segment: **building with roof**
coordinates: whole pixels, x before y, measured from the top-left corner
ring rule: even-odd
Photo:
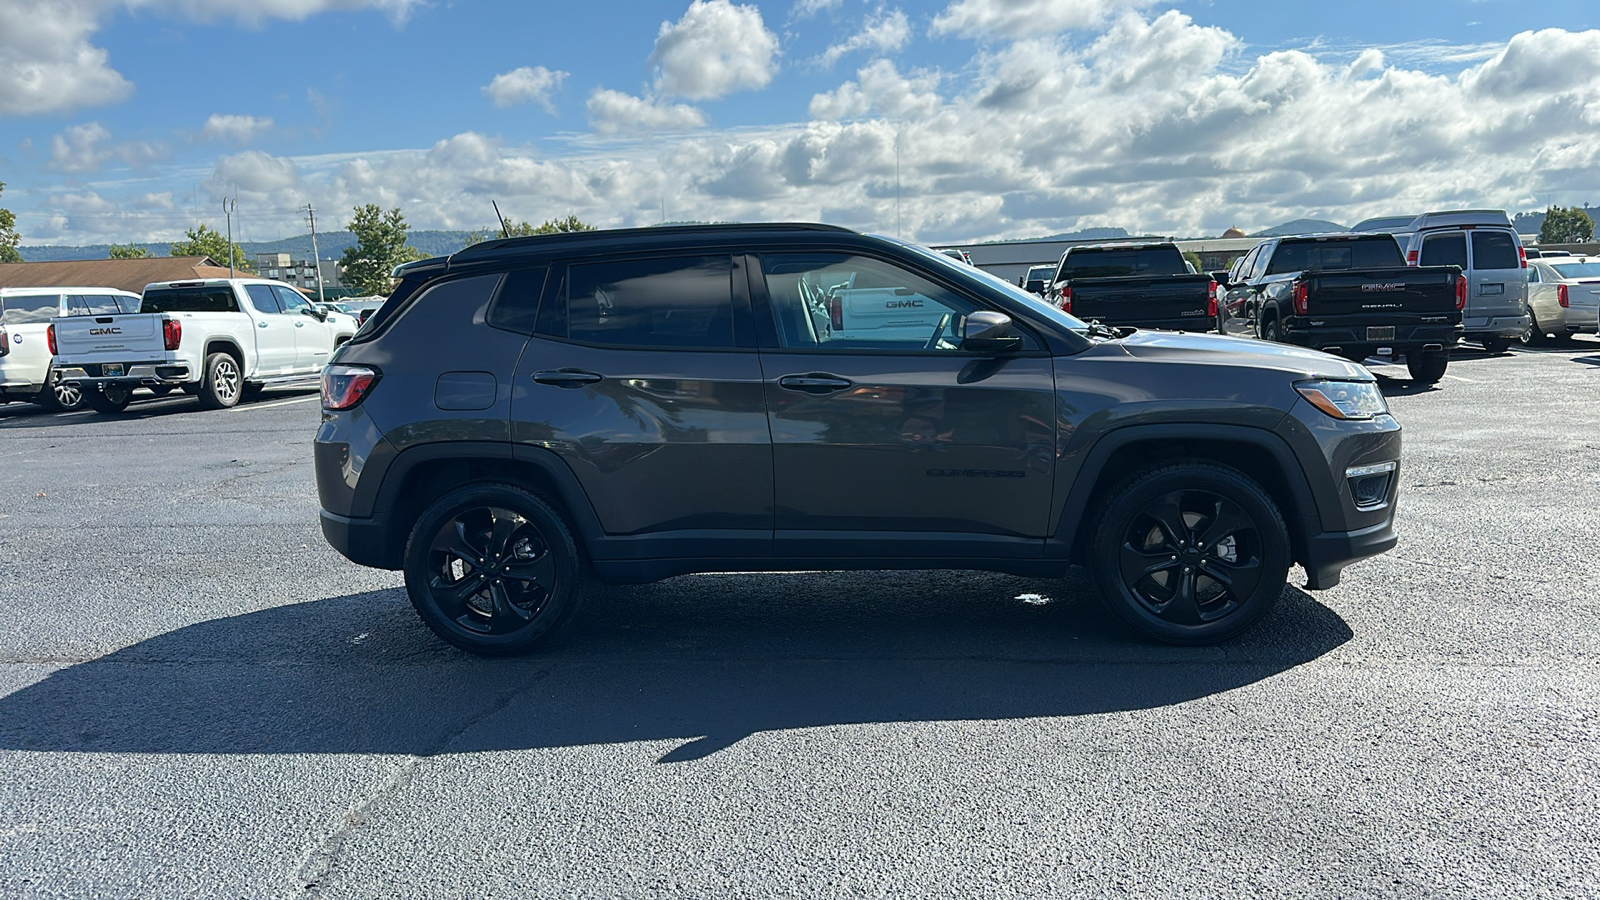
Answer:
[[[8,263],[0,265],[0,287],[100,286],[141,293],[146,285],[158,282],[230,277],[229,267],[216,265],[209,256],[194,257],[156,257],[136,259],[111,259]]]

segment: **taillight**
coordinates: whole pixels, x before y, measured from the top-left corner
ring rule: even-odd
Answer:
[[[361,366],[335,364],[324,367],[322,375],[322,404],[324,409],[337,411],[350,409],[359,403],[369,394],[379,377],[379,373],[373,369]]]
[[[1406,263],[1408,265],[1414,266],[1418,264],[1418,251],[1412,250],[1407,252]]]
[[[1519,257],[1520,267],[1525,269],[1527,266],[1527,258],[1525,248],[1519,244],[1517,248]]]
[[[1468,294],[1468,279],[1463,275],[1458,275],[1455,286],[1455,304],[1457,310],[1464,310]]]
[[[46,335],[47,337],[47,346],[50,354],[53,356],[58,353],[56,334],[53,323],[47,327]]]
[[[1218,303],[1217,298],[1218,286],[1217,282],[1213,280],[1209,284],[1207,315],[1214,319],[1218,313]]]
[[[831,328],[835,331],[843,331],[844,327],[842,308],[842,300],[837,294],[833,294],[828,297],[826,302],[830,320]]]
[[[174,351],[178,349],[181,341],[182,329],[180,321],[175,319],[164,319],[163,324],[164,349],[168,351]]]
[[[0,357],[9,354],[9,334],[2,328],[0,328]]]
[[[1304,281],[1297,281],[1293,287],[1292,300],[1294,311],[1299,315],[1304,315],[1308,313],[1309,305],[1309,293],[1308,284]]]
[[[1065,312],[1070,313],[1072,308],[1072,292],[1070,286],[1062,286],[1061,293],[1060,308]]]
[[[1557,291],[1558,304],[1563,308],[1569,308],[1570,303],[1568,286],[1565,284],[1558,284]]]

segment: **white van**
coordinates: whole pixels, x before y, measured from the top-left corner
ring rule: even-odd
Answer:
[[[1458,210],[1428,213],[1416,218],[1407,229],[1411,232],[1406,249],[1406,263],[1420,266],[1457,265],[1468,280],[1468,294],[1463,315],[1464,338],[1480,342],[1487,351],[1499,354],[1525,333],[1530,324],[1527,305],[1527,263],[1519,238],[1506,213],[1501,210]]]
[[[0,402],[23,401],[35,402],[53,411],[77,409],[85,402],[79,385],[59,382],[54,369],[54,349],[50,347],[48,333],[51,320],[59,316],[106,316],[139,311],[141,296],[126,291],[101,287],[0,287]]]

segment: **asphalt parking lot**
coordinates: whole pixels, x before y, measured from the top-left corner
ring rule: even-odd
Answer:
[[[548,650],[517,660],[476,660],[436,642],[409,609],[397,574],[357,568],[326,546],[318,529],[310,456],[318,409],[314,394],[275,391],[231,411],[201,412],[190,397],[138,401],[123,418],[0,405],[0,896],[13,897],[358,897],[864,895],[981,896],[1598,896],[1600,881],[1600,340],[1494,357],[1467,350],[1435,389],[1412,386],[1402,366],[1377,368],[1406,438],[1397,550],[1348,569],[1342,586],[1313,595],[1291,587],[1265,625],[1221,648],[1170,648],[1133,641],[1099,611],[1086,577],[1046,580],[951,572],[691,576],[642,587],[600,589]]]

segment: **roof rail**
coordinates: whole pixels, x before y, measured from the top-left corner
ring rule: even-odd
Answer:
[[[615,238],[697,234],[728,234],[758,232],[808,231],[846,233],[856,233],[841,226],[818,223],[720,223],[716,224],[664,225],[622,229],[600,229],[591,231],[563,232],[496,239],[469,245],[452,256],[451,260],[489,255],[495,251],[549,246],[551,244]]]

